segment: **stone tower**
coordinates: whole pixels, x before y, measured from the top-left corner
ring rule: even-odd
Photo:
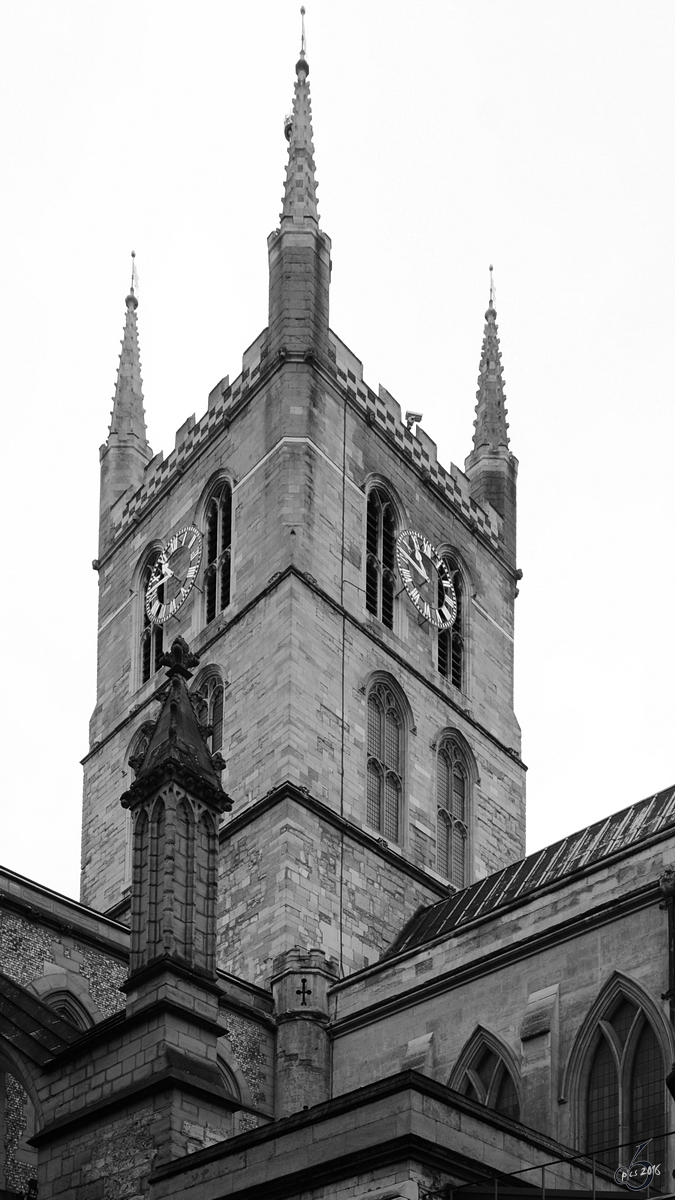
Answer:
[[[495,309],[489,305],[481,363],[474,448],[464,471],[438,463],[435,444],[384,388],[374,391],[364,382],[362,363],[329,327],[330,241],[319,225],[307,59],[303,49],[296,70],[292,115],[287,120],[288,160],[280,225],[269,237],[269,324],[244,352],[241,373],[214,386],[202,419],[187,418],[168,457],[150,457],[143,416],[134,295],[129,300],[112,427],[102,452],[99,587],[98,689],[85,765],[82,878],[82,901],[125,918],[131,880],[131,829],[116,800],[129,785],[131,764],[144,750],[164,694],[157,670],[165,642],[182,634],[202,661],[189,687],[209,729],[210,748],[229,760],[224,781],[234,803],[219,830],[218,965],[256,982],[269,981],[281,954],[319,949],[345,973],[378,958],[416,908],[518,859],[524,852],[524,771],[513,701],[516,461],[508,449]],[[143,599],[153,561],[168,538],[189,525],[202,532],[204,554],[197,586],[164,630],[149,622]],[[458,611],[452,628],[440,629],[420,612],[404,589],[397,562],[396,542],[404,530],[418,531],[452,578]],[[437,577],[428,557],[410,563],[428,609],[436,604]]]

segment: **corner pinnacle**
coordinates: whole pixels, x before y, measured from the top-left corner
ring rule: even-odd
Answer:
[[[302,31],[300,55],[295,67],[297,79],[295,86],[292,113],[284,120],[284,131],[289,144],[289,153],[281,217],[282,222],[289,219],[296,223],[302,223],[306,217],[318,224],[314,154],[310,96],[308,83],[309,67],[306,59],[305,10],[304,5],[301,9]]]
[[[509,442],[507,430],[504,384],[495,307],[495,289],[492,264],[490,267],[490,281],[489,304],[485,316],[484,336],[479,370],[475,427],[472,458],[480,456],[481,450],[492,451],[502,448],[508,448]]]
[[[132,251],[132,274],[130,291],[126,298],[126,317],[108,438],[108,446],[114,441],[118,445],[134,445],[149,460],[153,454],[148,444],[143,399],[137,320],[138,300],[136,294],[138,279],[135,263],[135,252]]]

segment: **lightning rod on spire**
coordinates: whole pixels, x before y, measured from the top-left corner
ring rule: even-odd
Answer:
[[[132,249],[131,254],[132,262],[131,283],[130,292],[134,296],[139,284],[138,274],[135,262],[136,253]]]
[[[302,30],[301,43],[300,58],[306,58],[306,48],[305,25],[305,8],[303,4],[300,10],[302,22]]]
[[[490,277],[490,292],[489,307],[494,309],[496,294],[496,289],[494,284],[493,275],[493,266],[491,263],[489,267]]]

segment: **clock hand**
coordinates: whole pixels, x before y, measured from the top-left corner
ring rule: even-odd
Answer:
[[[411,565],[423,578],[425,582],[429,582],[429,577],[421,561],[418,561],[410,556],[406,550],[401,547],[401,552]]]
[[[429,582],[429,577],[424,566],[421,553],[418,545],[415,541],[414,547],[415,556],[419,565],[419,569],[420,573],[424,576],[425,581]]]
[[[148,588],[148,592],[152,591],[155,595],[168,579],[175,576],[173,571],[169,568],[166,573],[163,573],[161,577],[156,584],[152,586],[152,589]]]

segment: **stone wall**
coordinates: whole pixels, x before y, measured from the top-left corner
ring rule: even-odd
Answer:
[[[82,1014],[84,1025],[90,1025],[124,1008],[124,998],[118,987],[126,979],[128,959],[128,930],[120,925],[84,908],[67,897],[61,896],[5,869],[0,868],[0,969],[17,983],[32,990],[44,1002],[49,1003],[50,996],[58,993],[71,995]]]

